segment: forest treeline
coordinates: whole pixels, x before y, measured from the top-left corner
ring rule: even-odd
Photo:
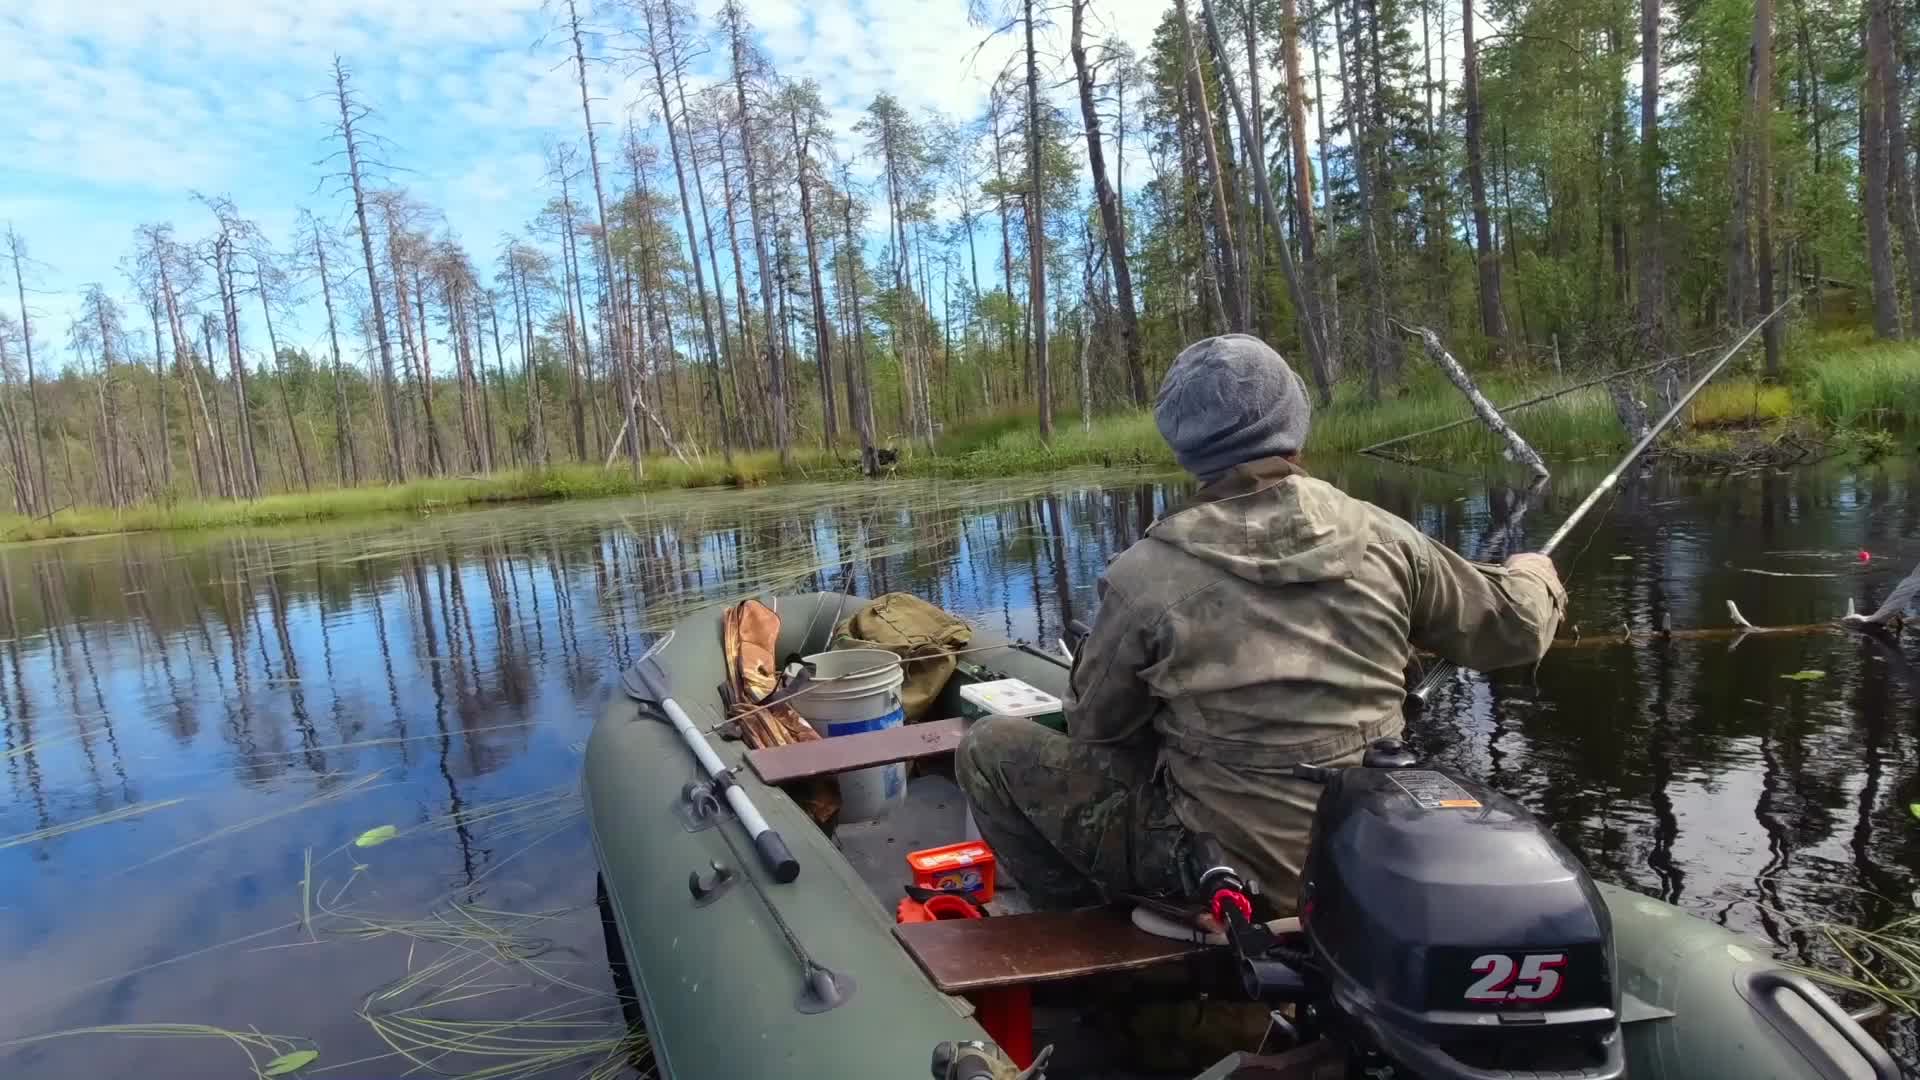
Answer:
[[[1210,332],[1255,332],[1295,361],[1319,399],[1394,394],[1415,355],[1405,327],[1428,325],[1470,363],[1623,369],[1759,316],[1801,288],[1837,287],[1859,297],[1879,338],[1920,335],[1920,234],[1914,190],[1914,5],[1875,0],[1496,0],[1173,0],[1144,55],[1102,32],[1099,0],[972,0],[980,38],[1012,46],[980,116],[915,113],[884,92],[868,104],[850,148],[831,136],[821,86],[775,71],[736,0],[703,17],[680,0],[564,0],[540,45],[580,86],[577,137],[549,145],[547,204],[523,229],[480,251],[386,168],[403,154],[339,57],[323,80],[336,116],[323,166],[334,201],[273,237],[244,214],[245,193],[201,196],[197,220],[142,224],[128,240],[121,281],[88,285],[69,327],[45,326],[29,300],[39,264],[12,227],[4,237],[17,310],[0,320],[0,458],[18,511],[262,494],[587,461],[644,470],[649,458],[829,450],[873,467],[876,449],[931,446],[947,424],[1025,410],[1049,438],[1059,413],[1141,407],[1180,346]],[[275,331],[295,311],[324,313],[324,348],[290,347]],[[603,66],[642,89],[632,101],[600,100],[588,87]],[[1781,372],[1779,322],[1765,332],[1764,373]]]

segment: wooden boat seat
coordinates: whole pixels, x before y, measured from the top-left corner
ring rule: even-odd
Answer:
[[[1199,954],[1210,947],[1153,936],[1135,927],[1124,910],[1101,908],[1059,912],[1041,912],[973,920],[951,920],[895,925],[894,935],[939,990],[956,994],[1140,969]]]
[[[951,718],[817,740],[749,750],[745,758],[758,776],[770,785],[951,753],[958,747],[967,725],[963,719]]]

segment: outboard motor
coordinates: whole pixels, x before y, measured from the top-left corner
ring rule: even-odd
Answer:
[[[1359,1057],[1424,1080],[1491,1080],[1519,1075],[1610,1080],[1624,1075],[1619,989],[1609,913],[1582,865],[1523,806],[1482,785],[1443,770],[1414,767],[1402,747],[1375,748],[1367,767],[1299,772],[1324,782],[1302,878],[1301,919],[1309,954],[1326,994],[1322,1022]]]

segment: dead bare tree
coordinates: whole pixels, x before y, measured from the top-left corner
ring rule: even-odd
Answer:
[[[48,477],[44,432],[39,405],[38,383],[33,350],[33,333],[32,318],[26,303],[23,265],[27,258],[25,244],[10,223],[5,237],[14,274],[20,315],[19,328],[25,359],[28,397],[31,423],[34,430],[35,455],[38,461],[39,496],[34,505],[34,511],[50,513],[54,509]]]
[[[764,337],[774,440],[781,467],[790,463],[789,419],[786,409],[786,375],[780,335],[775,331],[774,284],[769,265],[760,186],[757,174],[753,114],[749,106],[746,84],[751,52],[745,40],[746,22],[738,0],[725,0],[720,13],[729,39],[749,209],[760,285]]]
[[[381,382],[387,404],[389,445],[388,474],[391,481],[404,482],[406,475],[400,435],[392,354],[374,256],[372,236],[368,220],[357,124],[366,119],[370,112],[355,100],[348,88],[349,75],[340,57],[335,55],[332,66],[340,123],[336,131],[343,144],[361,241],[364,267],[371,304],[371,320],[381,362]]]
[[[603,285],[611,295],[615,290],[606,225],[606,202],[597,151],[597,138],[592,117],[588,90],[582,25],[575,0],[565,0],[581,102],[588,157],[596,200],[596,250]],[[629,364],[629,351],[618,319],[609,319],[614,328],[611,342],[606,345],[616,369],[626,381]],[[628,440],[630,465],[636,478],[640,475],[641,467],[637,439]],[[628,418],[630,426],[636,428],[629,394]]]
[[[336,435],[335,446],[339,483],[356,487],[359,483],[357,459],[352,439],[331,282],[327,263],[325,231],[317,218],[303,212],[314,259],[314,273],[320,283],[327,324],[332,363],[332,391]]]
[[[693,204],[689,196],[683,153],[691,155],[690,133],[684,153],[680,124],[676,123],[675,99],[668,92],[666,73],[672,70],[679,92],[679,114],[684,121],[685,99],[681,82],[687,58],[680,47],[680,29],[689,17],[684,7],[675,0],[637,0],[644,24],[643,52],[654,75],[654,83],[674,165],[687,238],[687,249],[700,310],[710,381],[725,461],[732,463],[731,426],[721,374],[723,354],[717,342],[702,265],[699,258],[699,240],[694,223]],[[725,338],[724,311],[722,307],[720,339]]]

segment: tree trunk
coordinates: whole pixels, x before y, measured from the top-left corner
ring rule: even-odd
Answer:
[[[201,323],[209,377],[212,381],[212,421],[215,440],[215,451],[221,472],[223,492],[229,498],[244,498],[244,485],[233,462],[225,428],[224,412],[220,400],[220,388],[215,366],[212,335],[215,319],[211,314],[205,314]]]
[[[729,418],[721,376],[722,354],[716,339],[704,275],[698,256],[698,237],[694,224],[692,203],[689,197],[678,126],[664,76],[663,54],[655,37],[657,30],[667,38],[667,54],[671,57],[679,83],[679,61],[677,46],[672,30],[672,12],[647,0],[642,0],[641,8],[648,36],[647,51],[654,73],[656,91],[667,130],[687,237],[687,250],[692,266],[708,361],[710,389],[714,399],[724,460],[731,465],[733,452]],[[682,116],[684,120],[684,89],[681,93]]]
[[[1773,0],[1755,0],[1749,103],[1749,123],[1751,158],[1750,204],[1755,214],[1753,261],[1755,266],[1754,288],[1746,291],[1753,301],[1752,310],[1757,315],[1771,311],[1776,304],[1773,282],[1771,144],[1772,140]],[[1769,318],[1763,329],[1766,377],[1776,380],[1781,373],[1781,321]]]
[[[389,403],[388,430],[390,450],[389,479],[395,482],[405,481],[405,469],[401,449],[397,412],[393,405],[395,393],[392,354],[375,266],[371,235],[367,219],[364,190],[359,166],[358,149],[353,127],[355,119],[346,87],[346,74],[340,58],[336,55],[333,64],[337,99],[341,120],[341,131],[348,159],[349,175],[354,196],[356,218],[359,226],[366,274],[371,299],[372,319],[379,348],[383,385]]]
[[[155,291],[148,296],[148,304],[155,351],[156,423],[161,470],[160,491],[149,490],[149,498],[154,498],[171,489],[172,475],[169,422],[166,404],[165,353],[162,341],[159,313],[160,305],[155,281]],[[25,472],[16,472],[17,477],[25,477]],[[25,463],[17,462],[17,466]]]
[[[568,9],[590,166],[596,199],[596,228],[599,235],[593,249],[598,253],[602,281],[610,297],[614,286],[603,184],[597,154],[597,138],[592,119],[586,81],[582,33],[575,0],[567,0]],[[628,379],[629,351],[618,321],[610,318],[613,328],[610,341],[604,344],[624,382]],[[637,479],[641,473],[637,439],[629,441],[630,468]],[[626,393],[629,428],[636,428],[630,393]]]
[[[1175,0],[1184,44],[1184,69],[1207,170],[1216,246],[1220,254],[1214,259],[1229,330],[1245,333],[1249,328],[1248,314],[1242,306],[1232,226],[1212,114],[1200,68],[1200,61],[1185,0]]]
[[[1237,94],[1227,56],[1214,19],[1211,0],[1202,0],[1204,22],[1216,62],[1216,69],[1230,99],[1251,166],[1258,204],[1279,252],[1282,270],[1298,318],[1300,334],[1322,405],[1332,402],[1332,379],[1323,343],[1319,335],[1320,322],[1315,299],[1293,262],[1267,172],[1264,147],[1257,118],[1250,119]]]
[[[238,440],[245,470],[242,480],[242,493],[251,498],[257,498],[262,492],[260,468],[255,444],[244,358],[241,351],[238,317],[237,287],[234,281],[232,240],[223,235],[216,244],[216,270],[225,321],[228,358],[235,385]]]
[[[1663,314],[1664,308],[1664,239],[1662,234],[1661,165],[1658,122],[1661,67],[1660,20],[1661,0],[1641,0],[1640,32],[1642,37],[1640,181],[1642,189],[1639,298],[1638,303],[1640,353],[1643,359],[1660,355],[1664,348]]]
[[[1889,174],[1889,115],[1900,103],[1889,99],[1886,89],[1895,84],[1891,0],[1869,0],[1866,27],[1866,68],[1862,94],[1861,154],[1863,177],[1863,205],[1872,288],[1875,336],[1888,341],[1900,337],[1899,303],[1896,292],[1890,233],[1890,209],[1887,189]]]
[[[422,273],[417,263],[412,268],[414,290],[412,300],[418,321],[417,340],[421,402],[430,467],[443,475],[450,471],[447,455],[440,439],[434,401],[435,386],[431,366],[429,333],[424,306],[425,287]]]
[[[1136,408],[1145,408],[1149,402],[1145,374],[1144,355],[1125,240],[1125,228],[1118,199],[1107,180],[1099,116],[1094,99],[1094,83],[1083,40],[1083,15],[1087,0],[1071,0],[1071,53],[1075,66],[1090,169],[1115,286],[1120,319],[1120,332],[1131,400]]]
[[[1001,227],[1002,241],[1004,289],[1010,309],[1018,309],[1012,289],[1012,268],[1009,218],[1006,193],[1008,189],[1004,166],[998,110],[990,112],[996,178],[999,188],[998,209]],[[1003,343],[1008,369],[1013,370],[1015,366],[1014,349],[1015,325],[1011,320],[1015,317],[1010,310],[1009,321],[1002,329]]]
[[[1355,45],[1352,55],[1351,77],[1343,85],[1350,130],[1354,136],[1351,147],[1361,223],[1363,277],[1366,289],[1366,346],[1370,397],[1376,402],[1381,399],[1383,382],[1394,366],[1391,356],[1393,345],[1388,339],[1386,306],[1387,302],[1375,211],[1377,205],[1369,149],[1373,142],[1373,119],[1367,100],[1367,72],[1361,61],[1363,26],[1357,19],[1358,4],[1356,0]],[[1336,6],[1336,34],[1340,34],[1339,15]]]
[[[262,305],[264,322],[269,338],[273,374],[282,403],[289,439],[295,453],[303,490],[310,491],[312,487],[311,471],[295,423],[285,371],[281,366],[276,334],[273,327],[270,308],[264,285],[260,284],[258,289]]]
[[[1287,87],[1286,99],[1293,169],[1294,194],[1299,218],[1297,230],[1301,251],[1301,267],[1308,289],[1319,290],[1311,159],[1308,151],[1305,115],[1305,82],[1301,67],[1299,51],[1300,26],[1296,0],[1282,0],[1283,63]],[[1320,315],[1317,333],[1324,352],[1328,339],[1324,315]],[[1254,63],[1251,39],[1249,48],[1250,64]],[[1249,34],[1252,35],[1252,20],[1249,20]],[[1327,374],[1331,382],[1331,363]]]
[[[1309,275],[1326,302],[1322,308],[1322,340],[1326,345],[1329,370],[1336,378],[1339,374],[1342,339],[1339,305],[1338,272],[1330,269],[1335,237],[1328,157],[1329,138],[1326,123],[1326,108],[1318,50],[1318,32],[1315,21],[1324,7],[1324,0],[1323,7],[1309,15],[1309,20],[1317,143],[1321,179],[1321,212],[1327,216],[1326,257],[1322,260],[1316,246],[1316,269],[1310,267]],[[1311,218],[1311,210],[1303,210],[1303,217]]]
[[[846,289],[850,296],[849,302],[854,348],[847,354],[846,367],[849,407],[853,413],[860,442],[863,475],[873,477],[878,468],[871,403],[871,388],[866,377],[864,322],[860,306],[858,253],[860,249],[853,221],[853,200],[850,183],[843,173],[842,189],[845,237],[843,246],[847,256]]]
[[[734,279],[738,324],[743,354],[749,358],[755,356],[755,335],[750,313],[751,306],[745,281],[745,268],[738,239],[733,179],[723,124],[717,116],[714,130],[715,152],[722,170],[722,202]],[[749,424],[747,399],[741,390],[741,363],[735,363],[732,370],[736,399],[742,415],[742,423],[752,433],[756,427],[761,427],[762,435],[749,434],[749,438],[757,442],[764,437],[764,425],[768,422],[763,399],[755,403],[762,408],[756,417],[760,425]],[[754,398],[759,399],[756,374],[749,365],[747,385],[754,390]],[[720,280],[717,264],[714,271],[716,283]],[[770,323],[763,327],[770,334],[774,329]],[[724,334],[725,318],[723,305],[721,322]]]
[[[808,264],[810,297],[814,326],[816,354],[822,406],[822,443],[831,451],[838,436],[832,366],[832,333],[826,307],[816,238],[808,163],[812,122],[811,117],[804,136],[797,107],[790,115],[804,239]]]
[[[345,386],[342,376],[342,362],[324,248],[320,238],[319,227],[314,224],[313,245],[326,313],[333,370],[333,400],[336,431],[336,454],[339,483],[345,486],[357,486],[359,482],[349,423]]]
[[[1513,359],[1501,298],[1501,277],[1498,252],[1493,243],[1484,167],[1483,107],[1480,98],[1478,58],[1473,26],[1473,0],[1462,0],[1463,90],[1465,105],[1465,136],[1468,179],[1472,201],[1482,329],[1493,357]]]
[[[751,225],[758,269],[766,347],[766,359],[774,437],[779,463],[784,470],[790,463],[790,443],[789,420],[786,409],[786,376],[780,336],[776,331],[773,287],[762,220],[761,199],[753,149],[752,126],[745,89],[744,73],[745,53],[741,12],[736,0],[729,0],[723,9],[731,43],[734,83],[738,108]]]
[[[1909,313],[1910,338],[1920,339],[1920,220],[1916,219],[1915,196],[1912,167],[1908,160],[1909,138],[1904,110],[1906,82],[1900,63],[1890,63],[1882,69],[1885,84],[1883,100],[1887,103],[1884,125],[1888,146],[1888,195],[1893,204],[1893,217],[1900,230],[1902,250],[1907,267],[1911,309]],[[1768,331],[1777,339],[1778,333],[1776,322],[1768,324]],[[1897,25],[1892,29],[1896,42],[1901,40],[1901,29]]]
[[[1053,431],[1053,413],[1048,355],[1045,237],[1045,195],[1041,159],[1041,135],[1034,20],[1034,0],[1024,0],[1026,84],[1027,102],[1028,184],[1030,243],[1030,305],[1033,330],[1033,363],[1040,439],[1044,442],[1050,441]]]

